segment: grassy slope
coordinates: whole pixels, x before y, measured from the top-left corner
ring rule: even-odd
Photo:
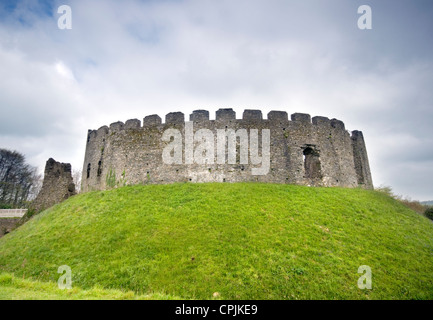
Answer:
[[[0,271],[13,273],[18,277],[30,277],[34,280],[57,282],[57,267],[66,264],[72,268],[74,286],[88,289],[98,286],[106,289],[131,290],[139,294],[209,299],[215,291],[224,299],[433,299],[433,223],[381,193],[357,189],[327,188],[312,188],[300,186],[240,183],[236,184],[184,184],[124,187],[115,190],[78,195],[42,213],[17,230],[0,239]],[[360,290],[357,286],[359,265],[370,265],[373,273],[373,290]]]
[[[0,276],[0,300],[115,300],[150,300],[159,299],[157,300],[178,299],[174,297],[155,294],[153,295],[137,295],[131,291],[127,292],[118,290],[108,290],[96,287],[89,290],[85,290],[75,287],[69,290],[62,290],[58,288],[56,283],[47,282],[33,281],[26,279],[19,279],[10,274],[2,273]]]

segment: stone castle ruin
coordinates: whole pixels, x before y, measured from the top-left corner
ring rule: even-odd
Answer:
[[[51,158],[46,163],[44,174],[44,178],[41,190],[36,198],[33,202],[31,208],[37,212],[42,211],[58,203],[59,203],[76,194],[75,185],[72,178],[71,169],[71,165],[67,163],[60,163]]]
[[[102,190],[130,184],[161,184],[179,182],[245,182],[250,181],[318,186],[329,186],[373,188],[367,153],[362,131],[347,132],[343,121],[316,116],[311,119],[310,115],[299,113],[292,114],[290,121],[285,111],[271,111],[264,120],[260,110],[244,110],[242,119],[236,119],[236,113],[231,109],[218,109],[215,120],[209,120],[209,112],[204,110],[193,111],[187,123],[182,112],[167,113],[164,124],[158,115],[151,115],[144,118],[142,123],[137,119],[114,123],[88,132],[82,179],[82,191]],[[253,174],[254,170],[265,164],[269,165],[262,174]],[[179,148],[170,146],[176,138],[181,142]],[[191,161],[187,154],[192,154],[203,161]],[[229,154],[230,146],[235,148],[235,157]],[[178,161],[166,161],[166,157],[177,157]],[[264,162],[267,152],[269,146],[268,163]]]

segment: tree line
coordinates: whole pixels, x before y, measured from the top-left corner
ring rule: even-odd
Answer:
[[[18,152],[5,149],[0,149],[0,208],[20,208],[27,207],[28,203],[36,196],[40,189],[42,181],[42,176],[37,172],[37,168],[26,163],[25,156]]]

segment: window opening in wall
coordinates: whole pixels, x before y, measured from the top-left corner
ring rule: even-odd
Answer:
[[[97,176],[100,177],[102,173],[102,161],[99,161],[98,164]]]

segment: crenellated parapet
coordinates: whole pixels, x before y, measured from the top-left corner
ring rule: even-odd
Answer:
[[[282,123],[293,122],[316,125],[329,125],[334,128],[345,130],[345,126],[342,121],[321,116],[316,116],[312,118],[309,114],[299,113],[292,113],[289,120],[287,112],[283,111],[270,111],[267,115],[267,119],[264,119],[261,110],[245,109],[241,118],[236,118],[236,112],[230,108],[216,110],[216,120],[210,120],[209,111],[205,110],[194,110],[189,116],[189,121],[200,122],[205,122],[224,121],[228,120],[235,121],[239,120],[246,121],[251,121],[255,123],[258,121],[263,121],[263,123],[274,122],[280,122]],[[165,122],[163,122],[160,116],[155,114],[147,116],[141,121],[137,119],[130,119],[125,122],[119,121],[110,124],[109,127],[103,126],[97,130],[89,130],[88,138],[93,139],[99,134],[108,134],[108,129],[111,131],[119,131],[125,129],[135,129],[168,125],[173,124],[184,124],[186,116],[181,112],[172,112],[165,115]]]
[[[192,112],[188,119],[183,112],[172,112],[165,115],[163,122],[160,116],[155,114],[144,117],[142,122],[137,119],[130,119],[125,122],[118,121],[88,132],[85,159],[83,167],[83,191],[105,189],[125,184],[150,183],[194,182],[223,182],[256,181],[276,183],[288,183],[309,185],[355,187],[360,185],[367,188],[373,188],[364,139],[360,131],[353,131],[352,136],[346,129],[342,121],[321,116],[312,116],[302,113],[294,113],[289,116],[286,111],[271,111],[264,117],[261,110],[245,109],[240,119],[232,108],[216,110],[215,120],[211,120],[209,111],[200,109]],[[180,138],[181,144],[176,150],[178,158],[169,164],[164,162],[163,154],[173,141]],[[261,172],[257,167],[258,159],[264,159],[269,134],[269,171],[264,170],[265,174],[255,175],[254,172]],[[219,148],[226,146],[226,159],[232,159],[222,163],[224,159]],[[230,145],[235,148],[236,156],[229,155]],[[202,156],[206,156],[204,161],[194,161]],[[173,156],[174,149],[165,156]],[[261,150],[255,151],[256,142]],[[189,155],[196,157],[192,160],[188,160]],[[236,145],[232,145],[233,136]],[[241,156],[241,152],[248,154]]]

